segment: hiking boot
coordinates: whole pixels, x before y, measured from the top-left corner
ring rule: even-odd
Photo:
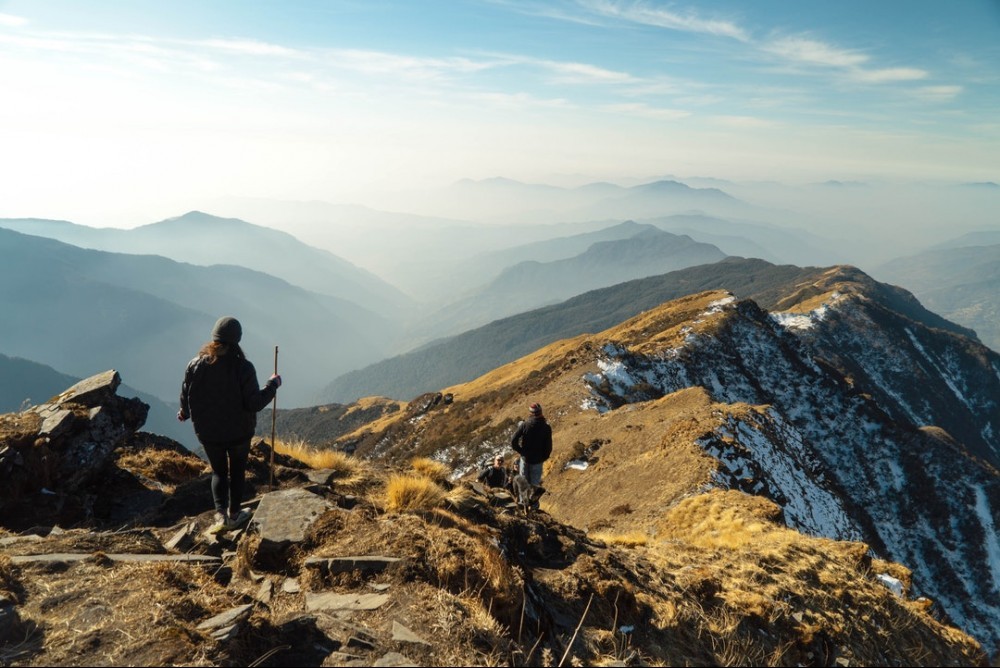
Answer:
[[[234,515],[231,513],[225,523],[225,529],[230,530],[235,529],[245,524],[250,518],[250,511],[243,510]]]
[[[208,528],[206,533],[215,534],[221,533],[226,530],[226,525],[228,521],[227,515],[216,511],[212,524]]]

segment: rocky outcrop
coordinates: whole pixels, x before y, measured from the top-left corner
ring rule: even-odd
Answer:
[[[0,475],[5,483],[0,488],[0,513],[11,521],[24,512],[24,504],[65,506],[70,498],[85,516],[87,512],[86,489],[103,471],[111,454],[137,431],[145,422],[149,406],[137,398],[122,398],[115,393],[122,379],[115,369],[85,379],[47,401],[24,412],[0,416]]]

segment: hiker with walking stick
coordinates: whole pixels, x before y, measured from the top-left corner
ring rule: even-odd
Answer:
[[[249,514],[240,510],[251,440],[256,430],[256,414],[271,402],[281,384],[281,377],[275,372],[263,387],[259,387],[254,366],[245,356],[239,345],[243,329],[237,319],[225,315],[217,321],[212,331],[212,340],[205,344],[186,369],[180,395],[180,409],[177,416],[180,421],[191,419],[198,439],[205,451],[212,469],[211,489],[217,513],[211,531],[220,532],[236,528],[249,519]]]

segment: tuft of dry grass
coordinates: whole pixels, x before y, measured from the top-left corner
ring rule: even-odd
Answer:
[[[136,452],[125,452],[118,457],[116,463],[120,468],[145,477],[165,485],[171,490],[174,486],[197,477],[208,470],[207,464],[192,455],[187,456],[170,450],[144,449]]]
[[[591,537],[609,545],[617,545],[629,547],[634,547],[647,545],[650,539],[649,535],[643,532],[636,531],[624,533],[614,533],[605,531],[602,531],[591,534]]]
[[[355,481],[363,477],[366,467],[364,462],[342,451],[333,449],[316,449],[303,440],[290,440],[276,439],[275,446],[276,453],[291,457],[313,469],[326,469],[333,470],[336,478],[345,478],[349,481]]]
[[[441,505],[447,497],[447,492],[433,480],[422,475],[402,474],[394,474],[389,477],[385,489],[385,509],[390,512],[399,512],[419,510],[430,510]]]
[[[410,461],[410,467],[416,474],[421,475],[435,482],[440,483],[446,482],[450,473],[450,469],[444,464],[430,458],[424,457],[417,457]]]
[[[23,588],[17,577],[17,571],[10,558],[6,555],[0,555],[0,601],[7,597],[11,598],[19,603],[23,597]]]

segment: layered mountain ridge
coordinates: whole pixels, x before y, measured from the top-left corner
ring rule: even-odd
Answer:
[[[399,291],[372,274],[329,252],[304,244],[290,234],[237,219],[220,217],[197,211],[191,211],[183,215],[129,229],[94,228],[69,222],[40,219],[0,219],[0,227],[31,235],[43,236],[84,248],[117,253],[164,256],[177,261],[201,265],[229,264],[253,268],[270,274],[303,288],[358,304],[385,316],[411,307],[410,300]]]

